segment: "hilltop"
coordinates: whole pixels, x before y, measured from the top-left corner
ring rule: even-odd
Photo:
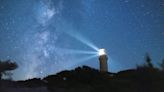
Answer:
[[[81,66],[83,67],[78,67],[73,70],[60,72],[54,75],[50,75],[42,79],[38,78],[31,79],[23,81],[17,81],[1,80],[0,83],[0,92],[111,92],[160,92],[164,92],[164,87],[163,89],[164,81],[164,72],[158,69],[154,68],[147,67],[143,68],[132,69],[121,71],[117,73],[109,73],[111,72],[104,73],[100,72],[97,70],[87,66]]]

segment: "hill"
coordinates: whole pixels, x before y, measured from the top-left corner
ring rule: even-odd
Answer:
[[[67,71],[63,71],[54,75],[50,75],[42,79],[38,78],[31,79],[24,81],[17,81],[1,80],[0,83],[0,92],[111,92],[159,92],[164,92],[164,86],[163,88],[164,82],[164,72],[160,70],[153,68],[149,68],[149,67],[133,69],[121,71],[117,73],[103,73],[98,71],[98,70],[91,68],[87,66],[82,66],[84,67],[80,67],[73,69],[75,70]]]

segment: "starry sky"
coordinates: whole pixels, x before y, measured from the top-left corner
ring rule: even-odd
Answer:
[[[19,66],[19,68],[15,70],[13,75],[13,79],[18,80],[27,79],[35,77],[44,77],[48,75],[56,73],[66,69],[72,69],[78,66],[87,65],[97,69],[99,68],[98,56],[96,50],[100,48],[105,48],[108,54],[108,61],[109,71],[113,72],[117,72],[124,69],[135,68],[137,64],[144,64],[145,53],[149,53],[152,58],[153,64],[157,65],[164,57],[164,0],[0,0],[0,59],[5,60],[10,59],[16,62]]]

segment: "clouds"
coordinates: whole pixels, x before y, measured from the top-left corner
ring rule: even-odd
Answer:
[[[34,6],[31,9],[33,10],[33,14],[31,14],[36,20],[36,22],[30,24],[30,28],[25,29],[24,33],[21,39],[22,39],[22,43],[25,49],[24,52],[22,49],[21,51],[21,55],[19,56],[23,58],[23,62],[21,59],[21,68],[20,66],[21,72],[19,69],[19,73],[23,73],[21,74],[25,75],[20,78],[22,79],[27,79],[35,77],[43,77],[47,75],[59,71],[57,70],[61,70],[61,65],[58,64],[58,60],[59,61],[63,62],[62,58],[63,59],[61,55],[59,55],[58,51],[57,53],[56,42],[58,38],[58,34],[59,34],[56,30],[56,23],[52,24],[52,22],[55,22],[58,17],[56,16],[59,14],[62,7],[62,5],[61,1],[56,4],[55,4],[50,0],[38,0],[34,2],[32,2]],[[17,73],[15,78],[16,78],[18,74]],[[58,65],[56,66],[57,63]]]
[[[31,26],[36,26],[36,27],[28,31],[32,31],[27,34],[25,34],[25,37],[29,40],[24,44],[31,43],[26,49],[23,56],[25,61],[23,61],[24,70],[25,74],[25,79],[36,77],[43,77],[49,74],[57,72],[61,70],[69,68],[77,64],[77,62],[75,62],[75,58],[72,59],[73,56],[69,55],[70,54],[65,54],[65,51],[59,50],[63,48],[58,48],[58,44],[62,44],[63,47],[67,46],[65,45],[70,45],[69,42],[66,42],[67,40],[63,42],[64,39],[66,39],[64,35],[60,35],[60,36],[57,34],[64,32],[70,32],[70,30],[75,30],[75,25],[71,25],[71,23],[75,24],[78,23],[74,21],[74,17],[77,22],[79,18],[81,18],[80,15],[81,15],[79,9],[75,9],[77,8],[75,6],[71,6],[72,4],[68,1],[63,2],[63,0],[57,0],[56,2],[52,0],[39,0],[39,2],[36,2],[34,10],[34,16],[37,21],[38,22]],[[74,1],[73,5],[74,5],[78,6],[82,8],[81,3],[80,1]],[[69,14],[70,12],[75,15],[75,17],[70,15]],[[69,16],[67,18],[65,14]],[[69,20],[72,19],[73,19],[73,20]]]
[[[40,1],[36,11],[37,12],[36,16],[37,15],[36,17],[39,23],[43,25],[45,25],[48,20],[49,22],[49,19],[51,19],[55,13],[54,8],[55,7],[50,7],[50,5],[43,2],[43,1],[44,0]],[[49,3],[51,3],[50,0]]]
[[[36,35],[36,37],[37,35],[39,39],[39,43],[42,44],[46,43],[49,39],[50,33],[48,31],[44,31]]]
[[[14,40],[11,46],[11,48],[18,45],[18,47],[15,51],[13,55],[14,59],[18,62],[20,66],[18,70],[14,73],[14,79],[26,79],[36,77],[41,77],[54,73],[61,71],[61,70],[70,68],[73,65],[77,64],[76,60],[73,55],[67,54],[66,55],[67,52],[63,50],[59,50],[64,48],[65,47],[69,47],[73,48],[76,47],[72,45],[70,40],[69,37],[67,39],[68,34],[64,32],[70,32],[70,30],[77,31],[79,31],[75,29],[76,25],[81,25],[82,16],[81,16],[83,12],[80,11],[83,9],[81,2],[81,1],[74,0],[70,1],[58,0],[25,0],[20,2],[21,8],[19,12],[11,10],[9,11],[14,13],[16,18],[15,22],[14,29],[8,33],[4,33],[8,35],[6,36],[12,37],[8,39],[11,40],[15,39]],[[11,6],[15,9],[20,8],[19,4],[18,6],[18,1],[15,0],[14,6],[12,3]],[[9,13],[10,17],[13,17],[13,15]],[[15,38],[17,34],[18,38]],[[8,49],[9,48],[4,46],[4,47]],[[10,53],[11,50],[7,52]],[[18,55],[18,51],[19,49],[19,53]],[[16,30],[19,29],[21,30]]]
[[[38,23],[39,23],[43,26],[45,26],[49,20],[50,20],[56,15],[60,13],[61,8],[62,8],[60,3],[56,6],[54,6],[53,2],[50,0],[39,0],[41,1],[36,3],[38,4],[34,7],[37,7],[34,12],[36,12],[36,16]]]
[[[44,32],[39,32],[34,35],[32,39],[31,37],[32,41],[33,45],[32,43],[31,46],[27,48],[27,49],[24,53],[26,54],[24,55],[23,56],[25,61],[24,62],[23,66],[25,66],[24,69],[25,69],[24,71],[26,72],[25,77],[26,79],[35,77],[40,76],[45,76],[40,74],[41,73],[44,71],[45,71],[45,66],[42,66],[48,61],[47,58],[51,58],[49,56],[49,49],[51,45],[52,44],[48,44],[48,43],[50,40],[50,31],[42,31]]]

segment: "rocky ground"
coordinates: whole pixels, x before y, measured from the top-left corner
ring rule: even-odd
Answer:
[[[91,68],[87,66],[82,66],[84,67],[79,67],[73,70],[69,71],[63,71],[54,75],[51,75],[46,77],[42,79],[37,78],[31,79],[24,81],[17,81],[1,80],[0,83],[0,92],[111,92],[160,92],[164,92],[164,86],[163,88],[164,82],[164,72],[161,70],[153,68],[140,68],[127,70],[121,71],[117,73],[102,73],[95,69]]]

